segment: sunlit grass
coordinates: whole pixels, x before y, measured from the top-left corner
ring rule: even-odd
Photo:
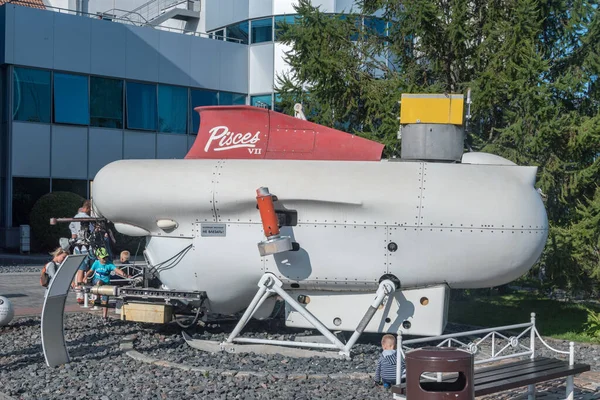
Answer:
[[[589,303],[573,303],[548,299],[525,293],[514,293],[504,295],[478,296],[474,295],[464,299],[451,301],[449,312],[449,321],[451,322],[486,327],[492,327],[529,322],[533,311],[536,315],[536,326],[541,335],[558,339],[580,342],[591,342],[600,343],[599,338],[592,338],[584,333],[584,327],[587,320],[588,310],[600,311],[600,305]]]

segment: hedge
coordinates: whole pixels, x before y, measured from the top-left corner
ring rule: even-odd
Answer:
[[[30,221],[32,237],[32,250],[37,251],[51,251],[59,246],[59,239],[62,237],[70,237],[71,235],[67,223],[62,223],[52,226],[49,222],[51,217],[64,218],[69,218],[74,216],[82,205],[85,199],[77,194],[69,192],[52,192],[41,197],[34,205],[30,213]]]

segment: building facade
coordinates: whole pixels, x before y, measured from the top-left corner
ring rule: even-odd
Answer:
[[[193,109],[198,106],[247,104],[274,109],[276,103],[274,92],[277,76],[287,71],[283,54],[290,49],[277,41],[277,25],[285,20],[293,21],[293,0],[220,0],[184,1],[162,0],[163,11],[152,1],[125,0],[117,5],[116,0],[102,0],[90,3],[86,0],[45,0],[34,6],[26,0],[0,5],[0,111],[1,115],[0,144],[0,247],[17,247],[19,225],[28,224],[30,209],[40,197],[52,191],[71,191],[88,199],[95,174],[106,164],[121,159],[183,158],[194,141],[199,123],[198,115]],[[353,0],[321,0],[314,2],[326,12],[341,13],[351,9]],[[158,11],[149,11],[153,4]]]

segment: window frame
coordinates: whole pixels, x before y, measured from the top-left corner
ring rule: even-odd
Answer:
[[[125,97],[125,120],[124,129],[137,131],[152,132],[157,133],[158,131],[158,83],[151,83],[142,81],[134,80],[125,80],[125,91],[124,89]],[[154,85],[154,90],[155,96],[154,98],[155,102],[154,129],[139,128],[131,127],[129,125],[129,108],[128,104],[129,92],[127,85],[130,83],[149,86]]]
[[[54,91],[54,71],[42,68],[17,65],[12,65],[10,69],[10,77],[9,75],[11,91],[8,95],[11,105],[9,113],[10,113],[10,121],[29,123],[51,124],[53,123],[54,107],[53,95]],[[48,121],[33,121],[21,119],[17,119],[15,113],[15,103],[14,99],[15,85],[15,69],[19,70],[33,70],[49,73],[49,108]]]
[[[218,98],[218,102],[221,107],[221,105],[228,106],[234,106],[247,105],[247,103],[248,95],[243,93],[234,92],[226,91],[219,91]],[[223,94],[231,94],[233,98],[233,96],[243,96],[244,98],[244,103],[242,104],[233,104],[235,103],[229,104],[222,104],[221,99],[221,95]]]
[[[197,136],[199,130],[200,124],[200,119],[199,122],[198,129],[194,129],[194,119],[195,107],[208,106],[219,106],[219,91],[210,89],[198,88],[190,88],[189,93],[189,101],[188,105],[189,113],[189,124],[188,133],[192,135]],[[203,105],[195,106],[192,104],[193,96],[192,97],[193,92],[214,92],[216,95],[216,104]]]
[[[157,86],[157,133],[165,134],[180,135],[187,135],[189,130],[188,123],[189,125],[189,120],[188,116],[190,105],[190,88],[188,87],[177,85],[172,85],[168,84],[158,83]],[[170,132],[161,130],[160,121],[161,112],[160,111],[160,86],[167,87],[171,87],[184,89],[186,92],[186,102],[185,123],[185,127],[183,132]]]
[[[59,71],[53,71],[53,82],[52,101],[53,105],[52,122],[54,124],[66,125],[77,126],[90,126],[90,75],[86,74],[82,74],[69,72]],[[57,75],[72,76],[78,77],[82,77],[86,78],[86,85],[87,117],[87,123],[58,121],[56,117],[56,86],[55,81]]]
[[[89,125],[91,128],[106,129],[116,129],[121,130],[126,129],[126,103],[125,105],[126,97],[125,93],[126,91],[126,84],[128,81],[124,79],[97,75],[89,75],[89,98],[90,118]],[[121,93],[120,97],[121,103],[121,127],[114,128],[112,127],[105,127],[92,124],[92,95],[91,91],[92,87],[92,79],[101,79],[110,80],[114,81],[121,82]]]
[[[251,37],[250,26],[250,19],[245,20],[237,22],[238,23],[228,25],[226,28],[226,41],[227,41],[240,44],[249,45]],[[243,38],[235,38],[231,37],[231,35],[229,31],[232,27],[237,27],[241,26],[246,25],[246,37],[245,42]]]
[[[266,109],[271,110],[273,110],[273,93],[265,93],[261,94],[258,94],[250,95],[250,101],[249,105],[254,107]],[[252,104],[252,98],[259,97],[267,97],[265,96],[270,96],[270,101],[269,108],[265,108],[257,106]]]
[[[274,32],[274,19],[271,15],[271,17],[252,19],[249,24],[249,44],[251,45],[258,44],[269,43],[273,42]],[[253,27],[254,23],[259,21],[270,21],[270,38],[271,39],[258,42],[257,43],[254,39],[254,34]]]

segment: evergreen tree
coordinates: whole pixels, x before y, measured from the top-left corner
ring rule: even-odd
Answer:
[[[398,128],[398,103],[401,93],[463,93],[471,87],[473,103],[468,143],[473,149],[501,155],[521,165],[538,165],[538,186],[544,194],[550,225],[549,239],[541,261],[553,283],[565,287],[580,287],[592,278],[594,283],[600,283],[600,188],[600,82],[600,18],[597,5],[591,0],[369,0],[358,1],[353,12],[342,17],[321,12],[307,0],[300,0],[297,9],[299,17],[295,24],[282,26],[281,41],[291,47],[286,57],[292,69],[292,73],[278,78],[279,92],[285,110],[289,112],[295,102],[303,102],[308,118],[315,122],[342,129],[386,144],[385,156],[399,155]],[[389,24],[385,33],[374,29],[369,16],[378,11]]]

